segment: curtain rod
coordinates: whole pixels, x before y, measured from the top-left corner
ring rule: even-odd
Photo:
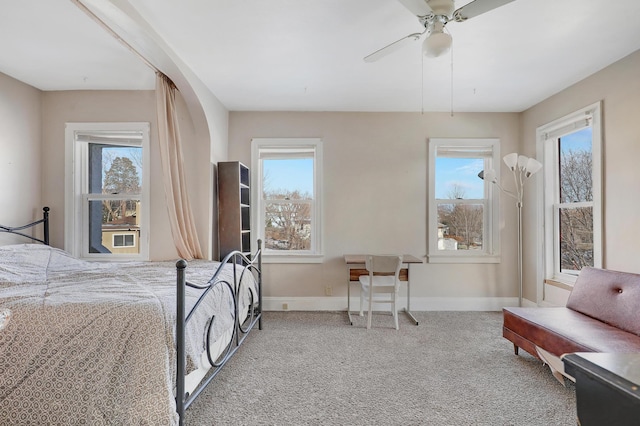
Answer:
[[[157,73],[164,74],[156,67],[143,56],[134,48],[114,31],[101,19],[95,14],[85,5],[79,0],[70,0],[74,3],[90,17],[102,27],[123,45],[141,60],[148,66]]]

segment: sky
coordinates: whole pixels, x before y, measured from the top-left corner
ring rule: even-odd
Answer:
[[[302,193],[308,192],[309,194],[313,194],[313,159],[309,158],[300,158],[298,159],[277,160],[275,159],[263,160],[263,167],[265,179],[265,190],[272,190],[281,189],[287,191],[299,190]]]
[[[591,151],[592,133],[592,127],[588,127],[573,133],[561,137],[561,150],[563,151],[571,149],[575,151],[578,150],[586,150]]]
[[[483,159],[477,158],[456,158],[438,157],[436,160],[436,176],[435,195],[436,199],[445,199],[450,198],[450,194],[451,188],[457,185],[464,191],[464,199],[479,199],[484,198],[484,181],[478,177],[478,173],[484,168],[484,163]]]
[[[440,157],[436,159],[436,186],[435,190],[437,199],[445,199],[449,198],[450,188],[456,184],[463,189],[465,199],[483,198],[483,182],[477,175],[483,168],[483,159],[472,159]],[[591,151],[592,133],[591,126],[561,137],[561,151],[574,150],[584,150]],[[500,165],[502,174],[508,170],[501,159]]]

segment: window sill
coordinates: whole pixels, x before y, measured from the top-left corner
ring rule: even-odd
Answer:
[[[116,263],[121,262],[142,262],[150,260],[146,257],[137,255],[127,255],[109,254],[104,255],[94,255],[90,256],[78,257],[79,259],[90,262],[101,262],[105,263],[110,262]]]
[[[468,264],[495,264],[501,262],[500,256],[496,255],[475,256],[447,255],[427,255],[427,263],[445,263]]]
[[[273,254],[263,253],[262,258],[262,262],[266,264],[283,264],[322,263],[324,259],[324,255],[317,255],[303,254],[299,255],[285,254]]]
[[[571,291],[576,281],[577,277],[555,277],[543,280],[545,284],[567,290]]]

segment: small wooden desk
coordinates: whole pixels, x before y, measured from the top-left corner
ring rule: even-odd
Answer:
[[[359,277],[362,275],[368,275],[368,272],[365,268],[365,261],[366,255],[360,254],[348,254],[343,256],[349,269],[349,275],[347,299],[347,313],[351,326],[353,324],[350,307],[350,288],[352,283],[359,283]],[[404,281],[407,282],[407,306],[403,310],[418,326],[418,321],[413,315],[410,310],[410,292],[409,269],[409,264],[416,263],[423,263],[422,260],[412,255],[404,254],[402,257],[403,264],[407,264],[407,267],[402,268],[400,272],[400,281]]]

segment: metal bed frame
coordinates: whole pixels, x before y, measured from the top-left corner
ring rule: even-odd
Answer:
[[[185,411],[218,373],[239,348],[257,323],[260,330],[262,329],[262,242],[258,239],[258,249],[251,260],[238,251],[231,252],[222,260],[222,264],[230,263],[234,266],[233,283],[219,278],[222,268],[221,266],[206,285],[197,285],[186,281],[185,272],[188,263],[184,260],[180,260],[176,263],[177,273],[177,309],[176,342],[177,348],[185,348],[185,327],[192,315],[206,295],[215,285],[225,285],[232,295],[235,310],[233,332],[230,342],[217,359],[213,357],[210,351],[209,338],[215,317],[210,320],[206,330],[207,342],[207,354],[211,369],[191,394],[185,393],[185,379],[186,357],[185,349],[177,351],[176,396],[176,410],[180,418],[179,425],[183,425]],[[247,318],[241,323],[238,300],[240,296],[242,278],[246,274],[255,274],[258,285],[258,300],[253,300],[253,292],[249,293],[251,297]],[[203,291],[191,310],[185,315],[185,296],[187,286]]]
[[[0,225],[0,232],[2,232],[19,235],[32,240],[40,242],[46,245],[49,245],[49,215],[50,207],[43,207],[43,218],[25,225],[17,227],[11,227]],[[19,231],[30,228],[30,227],[34,227],[42,222],[44,227],[43,232],[43,239],[39,239],[39,238],[28,235]]]
[[[219,268],[206,285],[197,285],[186,281],[186,274],[187,262],[182,259],[176,262],[177,286],[176,312],[177,316],[176,325],[176,392],[175,397],[180,426],[184,424],[184,412],[207,386],[240,347],[256,324],[262,331],[262,241],[258,240],[258,250],[249,258],[238,251],[231,252],[222,260],[221,264],[231,263],[234,267],[233,282],[220,278],[222,267]],[[234,322],[232,334],[228,345],[215,360],[210,351],[209,338],[216,317],[214,317],[208,322],[206,331],[207,341],[207,356],[212,367],[191,394],[185,392],[186,366],[185,327],[204,298],[217,285],[226,287],[232,296],[234,308]],[[49,246],[49,207],[44,207],[42,219],[17,227],[12,227],[0,225],[0,232],[16,234]],[[246,319],[241,324],[238,300],[240,296],[241,287],[240,283],[245,274],[253,274],[257,282],[257,300],[253,300],[253,292],[249,293],[251,297]],[[191,310],[186,313],[186,286],[203,291]],[[20,232],[25,229],[37,226],[42,223],[44,227],[42,239]]]

